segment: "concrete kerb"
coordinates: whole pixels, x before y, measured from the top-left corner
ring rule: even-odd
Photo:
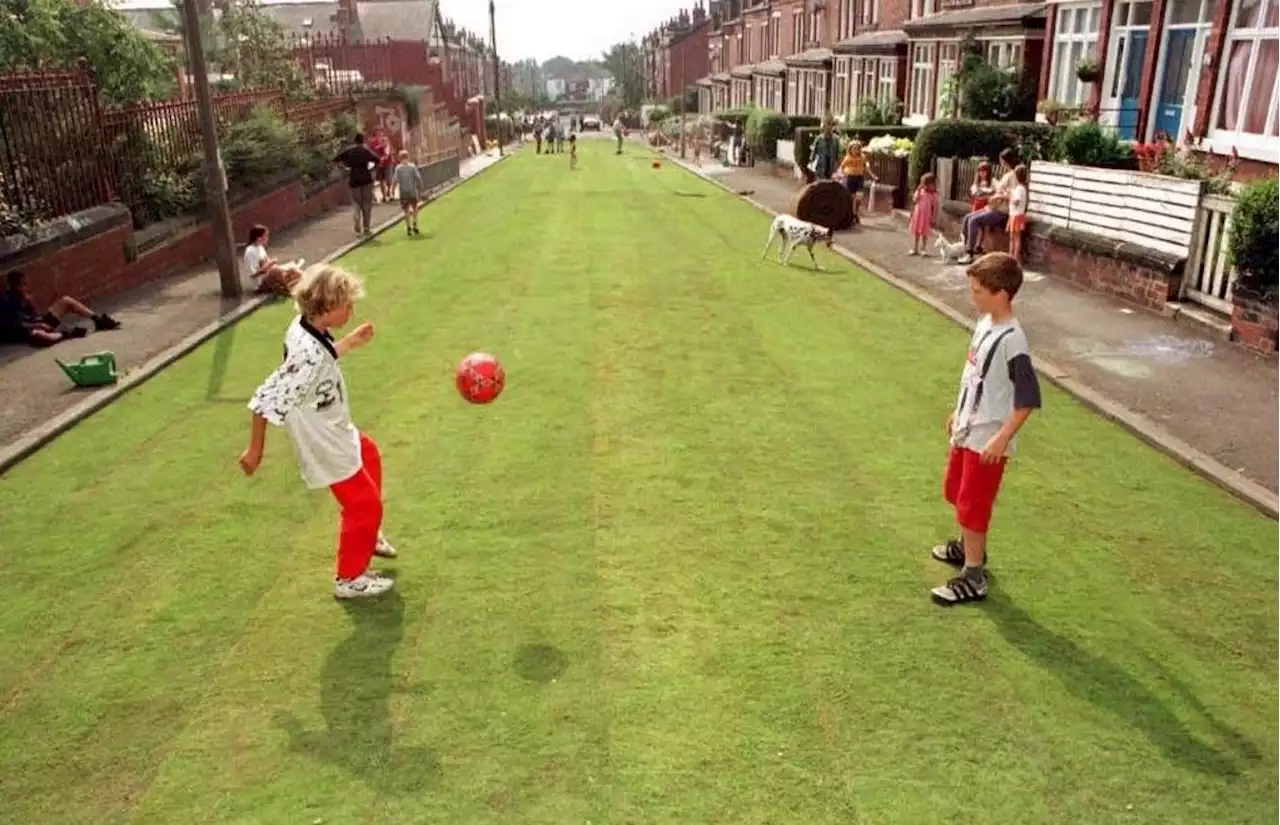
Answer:
[[[1097,392],[1083,383],[1071,378],[1065,370],[1039,357],[1034,357],[1033,362],[1038,372],[1051,383],[1071,395],[1095,413],[1117,424],[1144,442],[1274,519],[1280,518],[1280,500],[1274,493],[1178,438],[1147,417]],[[832,246],[833,251],[894,287],[904,292],[965,329],[972,330],[976,322],[913,284],[896,276],[854,252],[838,244]],[[735,190],[711,176],[701,174],[686,162],[671,154],[660,153],[687,172],[711,183],[772,217],[778,214],[775,210],[749,197],[738,195]]]
[[[276,299],[268,295],[249,299],[128,373],[115,384],[93,393],[76,405],[39,426],[29,430],[0,452],[0,476],[79,423],[147,381],[209,340],[265,306],[274,303]],[[399,214],[374,227],[370,238],[358,238],[325,255],[318,263],[328,263],[342,257],[393,227],[404,218]],[[501,162],[509,153],[471,175],[443,185],[426,205],[432,203]]]

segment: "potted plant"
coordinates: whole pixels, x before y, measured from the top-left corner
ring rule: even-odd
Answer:
[[[1038,113],[1042,115],[1047,123],[1052,126],[1057,126],[1063,107],[1061,103],[1052,99],[1047,99],[1039,102],[1037,107]]]
[[[1078,79],[1084,83],[1097,83],[1101,78],[1101,68],[1097,60],[1091,57],[1086,57],[1079,62],[1076,67],[1076,74]]]
[[[1235,269],[1235,279],[1232,288],[1232,326],[1235,337],[1250,348],[1274,355],[1280,344],[1277,334],[1277,273],[1280,269],[1277,259],[1277,236],[1280,232],[1280,216],[1277,204],[1280,200],[1280,185],[1275,177],[1249,184],[1238,193],[1232,215],[1232,228],[1228,238],[1230,260]]]

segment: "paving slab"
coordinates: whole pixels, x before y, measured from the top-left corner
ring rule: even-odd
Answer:
[[[1053,377],[1074,380],[1149,420],[1191,446],[1274,493],[1280,488],[1280,439],[1277,435],[1280,394],[1276,359],[1259,356],[1215,337],[1209,329],[1188,321],[1172,319],[1080,289],[1048,272],[1030,270],[1015,305],[1035,351],[1063,374]],[[971,319],[976,315],[969,300],[964,267],[906,255],[911,243],[903,222],[893,217],[873,217],[856,229],[837,233],[836,242]],[[790,211],[801,186],[761,170],[707,165],[697,171],[775,211]]]
[[[0,442],[7,450],[33,431],[64,414],[102,390],[84,390],[73,387],[54,360],[74,361],[92,352],[109,350],[115,353],[119,370],[126,373],[136,370],[170,348],[253,302],[256,296],[248,295],[236,300],[223,299],[219,293],[219,274],[211,261],[184,272],[113,296],[93,308],[110,313],[124,325],[118,330],[90,334],[84,338],[39,350],[19,345],[0,346]],[[271,255],[282,261],[303,258],[312,263],[355,241],[349,209],[339,208],[313,220],[272,234]],[[499,160],[495,153],[485,153],[461,160],[460,177],[463,181]],[[400,207],[394,202],[374,205],[373,222],[375,227],[395,217]]]

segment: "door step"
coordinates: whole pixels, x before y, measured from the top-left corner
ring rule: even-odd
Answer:
[[[1229,317],[1223,314],[1199,305],[1189,303],[1167,302],[1164,308],[1163,314],[1180,322],[1185,322],[1195,325],[1212,338],[1226,342],[1232,340],[1232,327]]]

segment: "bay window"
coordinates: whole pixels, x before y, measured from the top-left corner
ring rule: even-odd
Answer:
[[[1088,102],[1089,86],[1081,82],[1076,75],[1076,66],[1087,57],[1096,59],[1100,14],[1101,8],[1100,4],[1066,5],[1057,7],[1051,58],[1051,74],[1047,98],[1069,106],[1082,106]]]
[[[1224,153],[1235,147],[1241,155],[1275,163],[1277,159],[1277,69],[1280,62],[1280,0],[1238,0],[1232,13],[1220,69],[1210,138],[1216,152]]]
[[[907,108],[910,115],[928,118],[934,110],[933,92],[934,88],[934,57],[937,43],[916,43],[913,47],[913,62],[912,81]]]

